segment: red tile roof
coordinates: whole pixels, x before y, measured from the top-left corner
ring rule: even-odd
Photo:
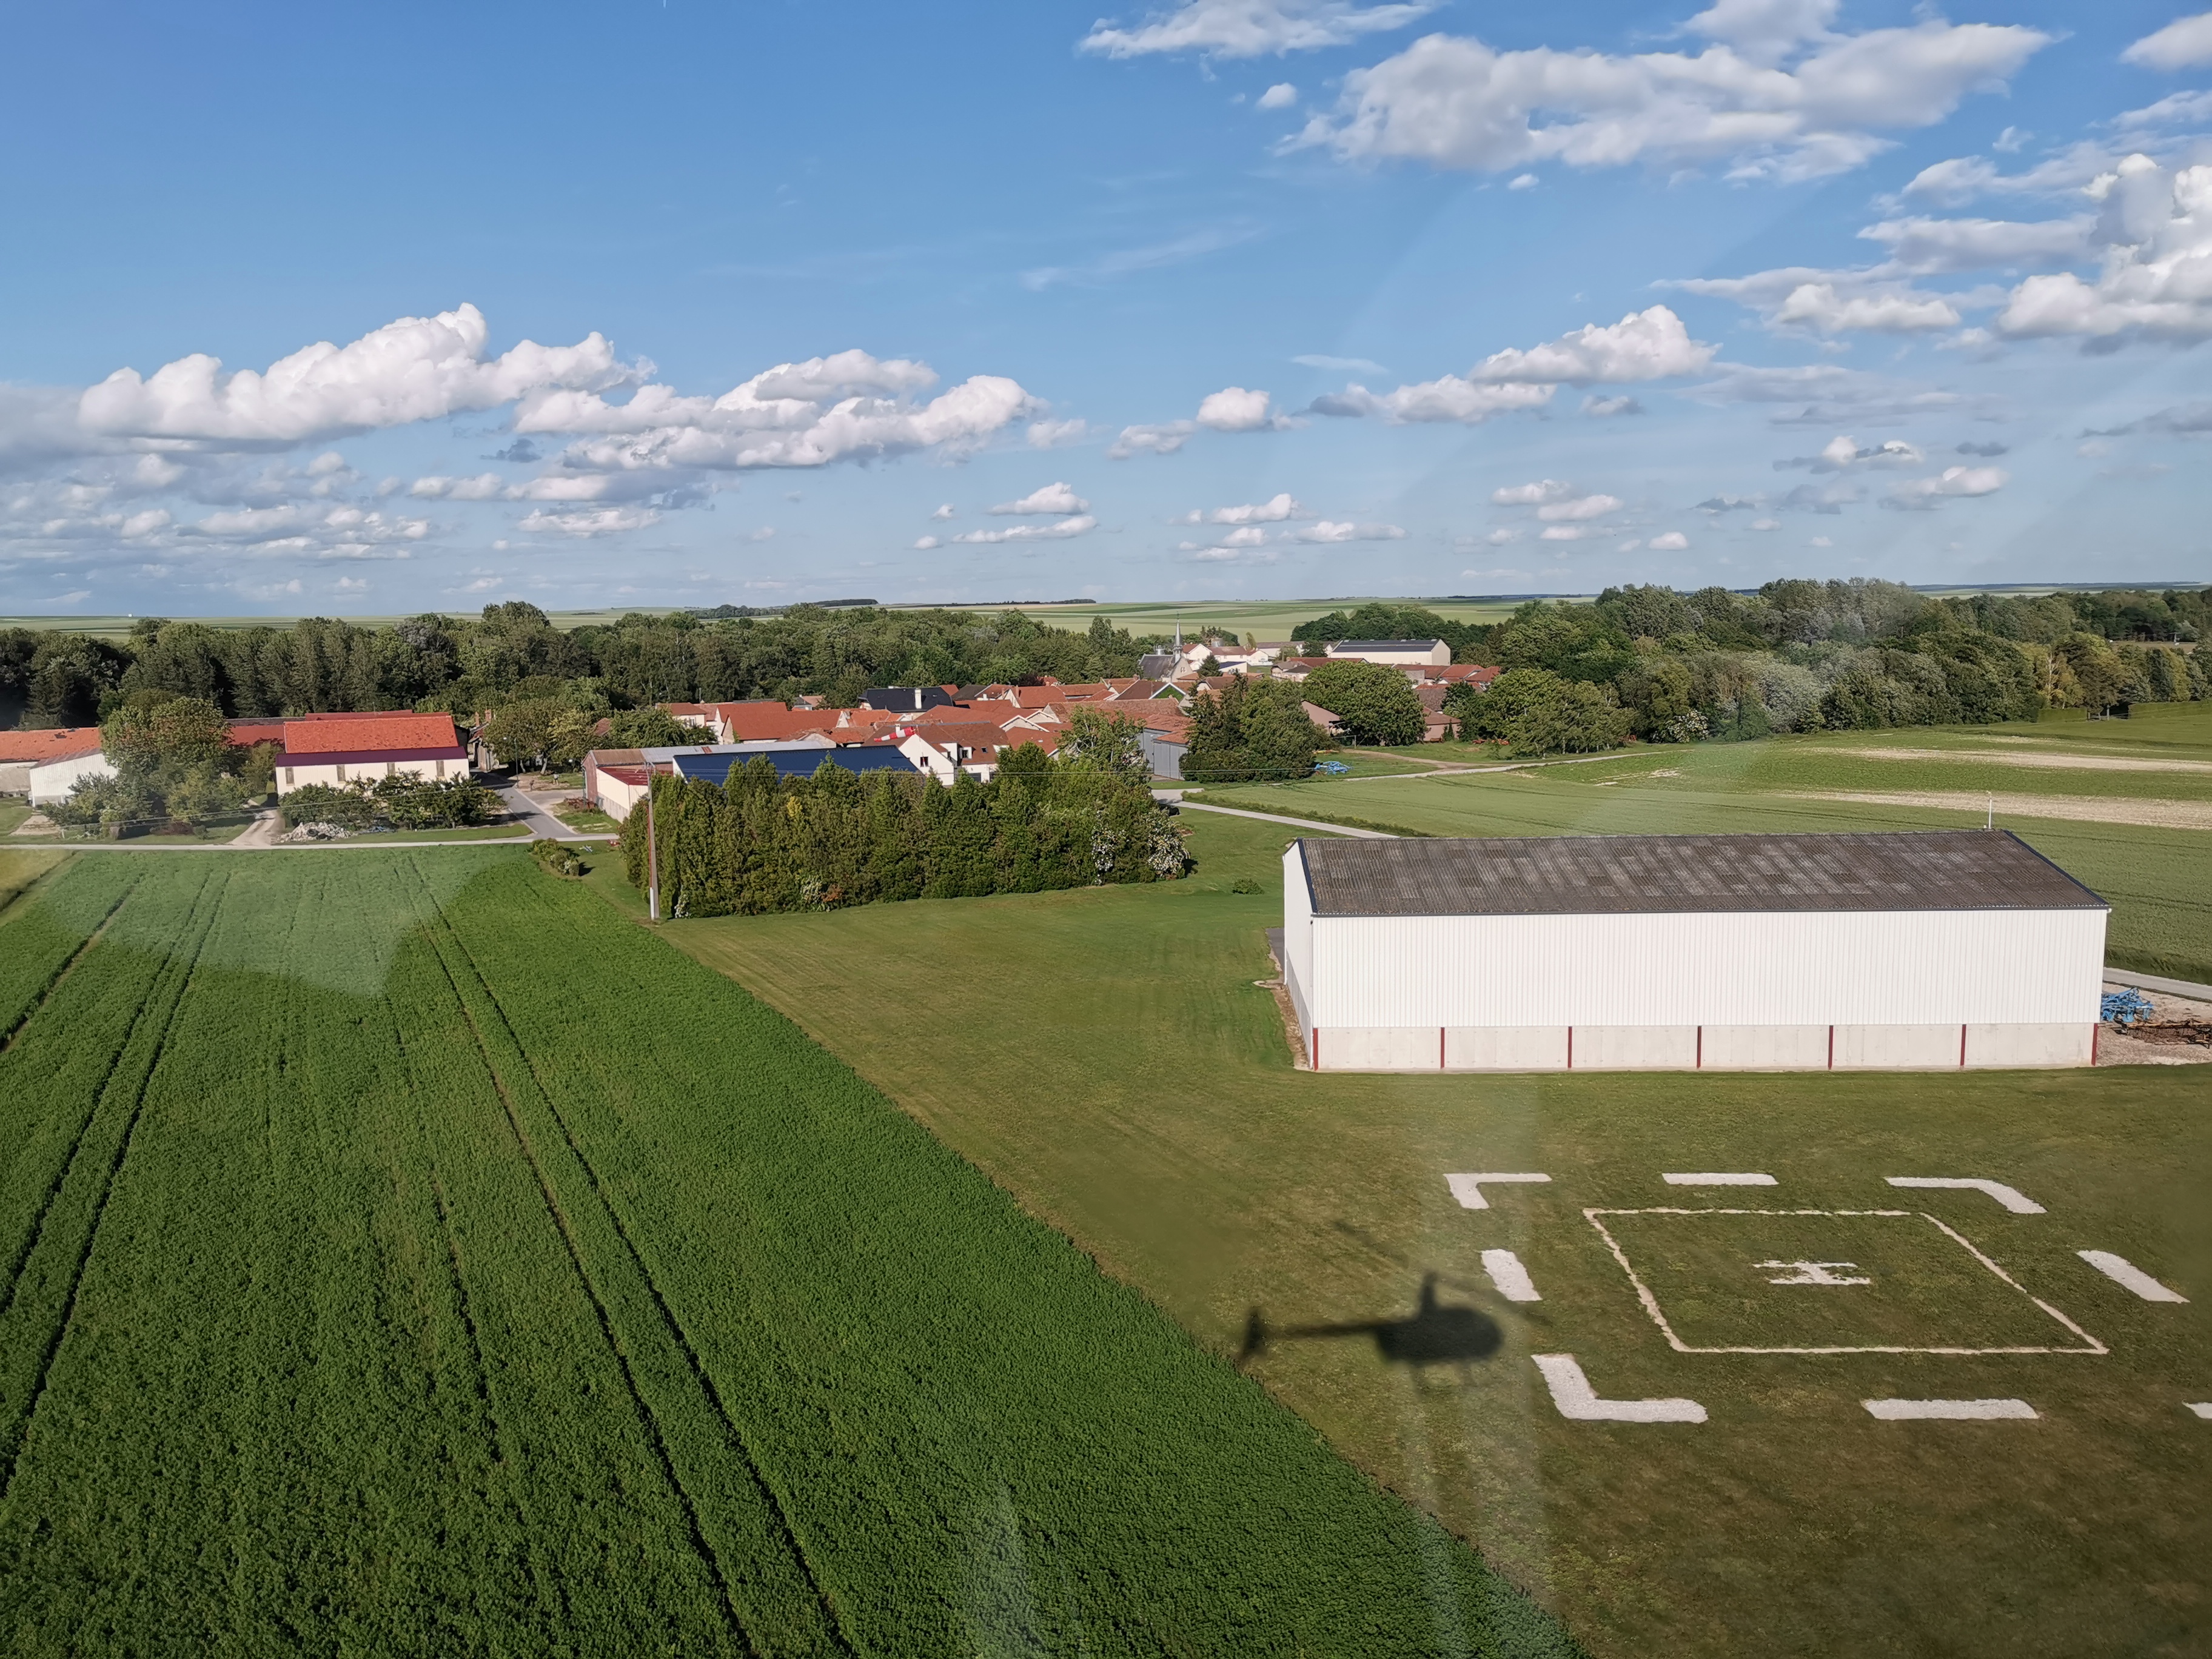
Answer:
[[[351,757],[410,751],[410,758],[426,750],[459,758],[462,754],[451,715],[392,713],[330,718],[322,716],[287,721],[284,727],[285,758],[307,760],[312,764],[318,757]]]
[[[97,726],[0,732],[0,763],[41,764],[55,760],[75,757],[100,750],[100,729]]]
[[[828,732],[836,729],[841,711],[793,709],[771,702],[727,703],[715,706],[733,742],[783,739],[815,732]]]

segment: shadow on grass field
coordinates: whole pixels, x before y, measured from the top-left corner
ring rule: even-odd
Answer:
[[[1900,1075],[1356,1076],[1293,1071],[1271,993],[1262,930],[1279,916],[1279,827],[1190,814],[1198,875],[1174,884],[669,924],[662,936],[777,1006],[1224,1357],[1235,1357],[1354,1461],[1474,1541],[1603,1655],[2114,1655],[2202,1651],[2212,1634],[2206,1589],[2212,1437],[2185,1405],[2212,1397],[2212,1213],[2202,1201],[2212,1156],[2202,1083],[2167,1070]],[[1903,1211],[1942,1220],[2111,1350],[2107,1354],[1682,1354],[1669,1348],[1583,1210],[1729,1206],[1743,1198],[1667,1187],[1663,1170],[1762,1170],[1778,1181],[1754,1207]],[[1836,1330],[2001,1331],[2044,1324],[1942,1253],[1897,1255],[1919,1286],[1889,1324],[1842,1304]],[[1691,1250],[1666,1291],[1711,1328],[1796,1334],[1820,1327],[1820,1308],[1743,1275],[1749,1264]],[[1571,1352],[1604,1397],[1693,1397],[1711,1413],[1704,1425],[1568,1422],[1553,1407],[1531,1355]],[[2034,1422],[1877,1423],[1862,1400],[2022,1397],[2041,1414]],[[1480,1352],[1392,1352],[1381,1330],[1419,1328],[1425,1285],[1436,1310],[1492,1323],[1499,1339]],[[2014,1216],[1977,1191],[1899,1193],[1889,1175],[1983,1176],[2017,1184],[2049,1212]],[[2076,1258],[2090,1248],[2116,1251],[2195,1298],[2188,1306],[2142,1303]],[[1832,1236],[1813,1230],[1752,1242],[1762,1256],[1867,1254],[1893,1236]],[[1490,1211],[1461,1209],[1446,1171],[1544,1171],[1550,1183],[1497,1188]],[[1483,1250],[1516,1250],[1543,1300],[1505,1302],[1484,1273]],[[1530,811],[1565,786],[1498,781]],[[611,860],[592,878],[634,909]]]

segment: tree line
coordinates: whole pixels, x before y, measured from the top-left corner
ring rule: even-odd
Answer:
[[[213,628],[198,622],[140,619],[125,641],[61,632],[0,629],[0,725],[35,728],[98,724],[132,690],[155,690],[204,700],[231,717],[411,708],[471,717],[519,699],[555,699],[595,717],[665,702],[823,696],[836,706],[853,706],[869,685],[1012,683],[1049,674],[1068,683],[1132,675],[1153,636],[1136,637],[1097,618],[1085,633],[1058,629],[1024,614],[796,606],[774,616],[632,613],[609,623],[562,629],[530,603],[488,605],[474,619],[427,614],[380,627],[310,617],[287,627]]]
[[[1170,810],[1153,799],[1140,767],[1093,760],[1058,761],[1031,744],[1011,752],[988,783],[962,772],[949,788],[920,775],[856,774],[825,761],[811,777],[782,778],[763,757],[732,769],[724,785],[661,775],[627,819],[620,844],[629,880],[641,890],[656,863],[665,915],[698,916],[822,909],[885,901],[959,897],[1177,879],[1191,866]]]

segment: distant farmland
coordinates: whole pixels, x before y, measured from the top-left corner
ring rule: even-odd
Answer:
[[[1570,1654],[1572,1644],[1462,1544],[1334,1457],[1309,1428],[1122,1287],[775,1013],[512,851],[80,857],[22,889],[0,914],[0,1626],[9,1652]]]

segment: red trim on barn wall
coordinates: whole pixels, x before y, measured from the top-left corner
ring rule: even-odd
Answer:
[[[1962,1023],[1960,1051],[1960,1067],[1964,1068],[1966,1063],[1967,1028],[1966,1023]]]
[[[1827,1069],[1834,1069],[1835,1027],[1832,1023],[1828,1028]]]
[[[1567,1029],[1566,1069],[1573,1069],[1573,1028],[1571,1024]]]
[[[1702,1070],[1702,1024],[1697,1027],[1695,1067]]]
[[[2101,1031],[2101,1023],[2092,1026],[2092,1044],[2091,1064],[2093,1067],[2096,1063],[2099,1051],[2099,1042]]]
[[[1446,1063],[1446,1028],[1439,1027],[1439,1070],[1444,1069]]]
[[[1319,1059],[1318,1028],[1311,1028],[1310,1061],[1312,1068],[1317,1072],[1320,1068]]]

